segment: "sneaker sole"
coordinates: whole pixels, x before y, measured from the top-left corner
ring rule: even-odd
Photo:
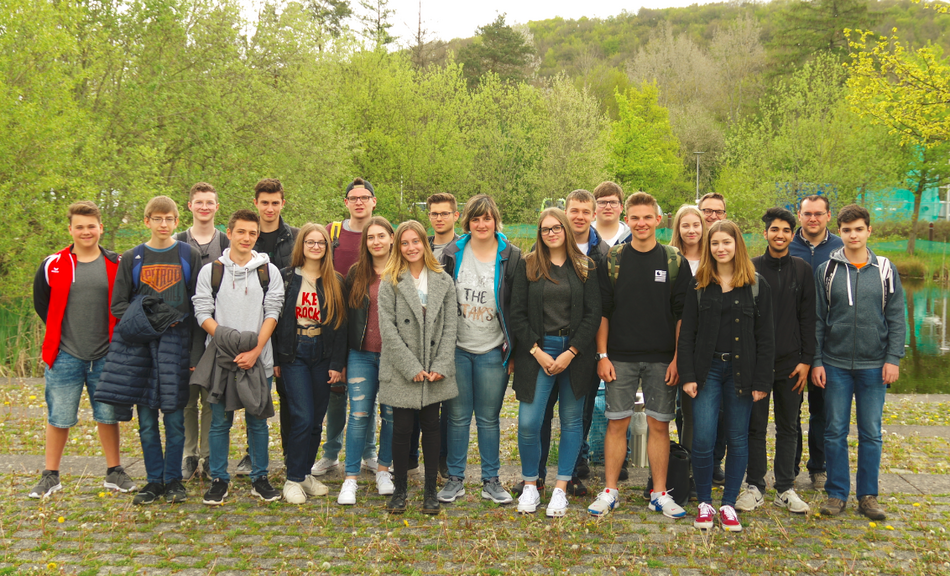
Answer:
[[[465,491],[464,488],[450,498],[449,497],[437,496],[437,498],[440,502],[447,503],[452,503],[458,498],[465,495]]]
[[[251,494],[258,497],[262,500],[266,502],[271,502],[276,501],[281,499],[282,495],[278,494],[274,496],[268,498],[262,495],[254,489],[252,489]]]
[[[311,470],[311,475],[316,476],[323,476],[327,474],[331,470],[338,468],[339,464],[337,464],[330,466],[326,468],[319,468],[313,467]]]
[[[154,498],[147,500],[141,500],[137,501],[133,499],[133,505],[146,505],[151,504],[159,500],[160,496],[155,496]]]
[[[591,516],[598,517],[606,516],[608,514],[616,507],[616,503],[610,507],[603,511],[599,511],[594,509],[588,508],[588,512]]]
[[[383,489],[378,487],[377,492],[378,490],[378,494],[383,496],[388,495],[392,495],[394,492],[394,487],[386,489]]]
[[[519,504],[518,509],[517,507],[517,512],[521,514],[532,514],[536,513],[538,504],[536,504],[533,506],[523,506]]]
[[[116,484],[108,482],[104,482],[102,487],[109,489],[118,491],[122,493],[128,493],[132,491],[137,489],[137,486],[133,484],[131,487],[123,489],[123,488]],[[59,488],[61,489],[61,485]]]
[[[356,502],[355,498],[351,501],[342,501],[338,498],[337,502],[339,505],[348,506],[352,506],[356,504]]]
[[[661,513],[666,517],[676,519],[680,518],[685,517],[686,513],[684,509],[681,514],[675,515],[671,513],[668,513],[660,507],[655,507],[652,503],[647,505],[648,510]]]
[[[694,521],[693,526],[698,529],[703,530],[711,530],[714,526],[714,521],[710,520],[711,521],[705,522]]]
[[[171,504],[184,503],[187,499],[187,495],[180,495],[178,496],[173,496],[170,498],[167,496],[165,497],[166,503]]]
[[[740,512],[751,512],[761,506],[765,503],[763,498],[763,500],[756,501],[756,502],[752,507],[748,507],[744,506],[743,507],[735,506],[735,509]]]
[[[787,510],[792,513],[797,514],[806,514],[810,513],[810,507],[806,506],[804,510],[793,510],[788,506],[786,502],[781,501],[780,499],[777,499],[772,502],[776,506]]]
[[[422,508],[420,509],[421,513],[431,515],[436,515],[440,513],[441,512],[441,508]]]
[[[49,497],[50,495],[63,489],[61,482],[51,488],[43,494],[32,492],[27,497],[34,499],[39,499]]]
[[[224,498],[225,498],[230,494],[226,493],[225,494],[221,500],[213,500],[203,499],[203,504],[213,506],[219,506],[224,504]]]
[[[741,525],[735,526],[731,526],[723,525],[721,526],[723,531],[732,532],[740,532],[742,531],[742,527]]]
[[[487,492],[484,489],[481,493],[481,497],[492,501],[498,504],[505,504],[513,502],[513,498],[509,495],[507,499],[501,498],[503,499],[497,499]]]
[[[557,510],[546,509],[546,516],[550,518],[555,518],[564,517],[566,514],[566,509],[555,509]]]

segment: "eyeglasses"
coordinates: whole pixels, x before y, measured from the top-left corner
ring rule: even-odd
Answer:
[[[156,224],[166,223],[169,224],[173,224],[177,221],[178,217],[150,217],[150,221]]]
[[[819,218],[820,218],[824,216],[829,212],[804,212],[806,213],[801,213],[801,215],[804,219]]]
[[[192,206],[200,208],[205,207],[213,207],[217,205],[217,203],[212,201],[204,202],[206,201],[195,201],[190,203]]]
[[[429,212],[429,218],[433,220],[440,219],[446,219],[452,216],[452,212]]]
[[[702,213],[707,216],[711,216],[714,215],[718,217],[722,217],[726,214],[725,210],[706,209],[702,209]]]
[[[326,248],[327,244],[326,240],[315,241],[311,240],[307,240],[302,243],[306,248],[311,249],[316,245],[322,248]]]
[[[560,234],[565,228],[561,225],[557,225],[549,228],[547,227],[542,227],[539,229],[542,236],[548,235],[552,233],[556,234]]]
[[[374,196],[368,195],[363,196],[359,196],[347,197],[345,201],[356,203],[362,203],[364,204],[369,202]]]
[[[596,205],[603,207],[618,207],[620,204],[620,202],[616,200],[598,200]]]

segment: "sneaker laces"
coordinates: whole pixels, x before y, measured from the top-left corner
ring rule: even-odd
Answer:
[[[608,503],[612,503],[616,501],[617,497],[613,495],[613,493],[608,492],[605,490],[598,494],[597,499],[606,501]]]
[[[357,480],[353,479],[345,479],[341,489],[343,491],[347,491],[347,490],[351,491],[356,492],[358,488],[358,484]]]
[[[708,503],[704,502],[699,504],[699,516],[714,516],[716,512],[713,506]]]
[[[738,516],[736,512],[732,506],[723,506],[720,511],[724,517],[725,516],[728,521],[734,521],[738,522]]]
[[[669,493],[673,490],[669,488],[666,492],[652,493],[657,495],[654,498],[654,502],[662,508],[667,504],[671,502],[674,502],[671,495]]]

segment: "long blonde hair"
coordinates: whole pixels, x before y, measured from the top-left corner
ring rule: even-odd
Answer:
[[[550,281],[557,283],[550,275],[551,260],[549,247],[544,241],[541,231],[541,223],[548,217],[555,217],[563,228],[567,258],[572,264],[576,274],[582,282],[586,282],[588,271],[591,266],[592,262],[588,257],[581,252],[576,243],[565,212],[558,208],[548,208],[541,212],[538,222],[538,228],[535,249],[525,256],[526,271],[528,280],[534,283],[543,277]]]
[[[430,270],[436,273],[440,273],[444,270],[435,257],[429,244],[425,228],[418,221],[411,220],[401,223],[396,231],[392,250],[383,273],[383,278],[389,280],[393,285],[397,285],[401,276],[409,267],[409,263],[402,254],[400,247],[402,237],[408,232],[415,232],[423,245],[424,252],[423,261],[425,266]]]
[[[323,225],[309,222],[300,227],[292,250],[291,263],[291,268],[302,268],[306,260],[304,253],[304,242],[307,236],[313,232],[318,232],[326,243],[324,254],[320,262],[320,275],[322,279],[326,311],[326,317],[323,323],[329,325],[332,321],[334,329],[340,328],[346,316],[346,308],[343,296],[344,291],[339,278],[333,266],[332,247],[329,233]]]
[[[695,276],[698,289],[703,289],[711,283],[721,284],[721,279],[719,275],[717,262],[711,254],[711,240],[713,235],[718,232],[724,232],[734,239],[736,245],[733,263],[734,267],[732,282],[733,287],[739,287],[756,284],[756,274],[754,266],[749,256],[739,227],[732,220],[721,220],[712,224],[704,238],[700,262]]]
[[[688,214],[692,214],[698,217],[702,227],[703,232],[700,239],[700,247],[702,247],[705,238],[707,234],[706,227],[706,223],[701,212],[697,207],[690,205],[682,205],[675,215],[672,226],[672,237],[669,245],[674,246],[685,254],[686,252],[682,236],[680,232],[680,226],[682,218]]]

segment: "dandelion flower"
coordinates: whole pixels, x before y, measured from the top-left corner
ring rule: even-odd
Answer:
[[[876,526],[877,526],[875,522],[869,522],[869,527],[872,528],[876,528]]]
[[[892,530],[894,530],[893,526],[889,525],[888,524],[885,528],[888,530],[894,531]]]
[[[63,523],[65,522],[65,518],[63,516],[59,516],[57,520],[58,523]]]
[[[55,563],[51,562],[47,564],[47,568],[50,570],[54,570],[58,567],[57,566]]]

